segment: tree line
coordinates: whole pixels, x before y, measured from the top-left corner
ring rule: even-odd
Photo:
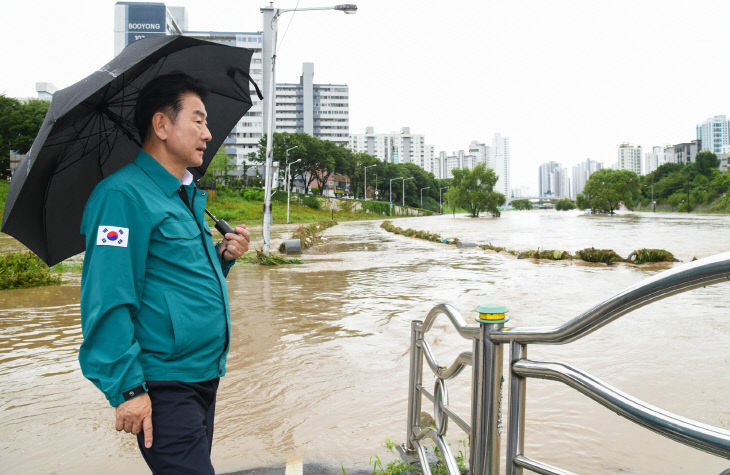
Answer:
[[[423,198],[423,208],[439,212],[439,189],[449,186],[450,180],[436,179],[433,174],[424,170],[414,163],[397,164],[383,162],[378,158],[366,153],[356,153],[343,146],[302,133],[274,132],[273,151],[274,161],[278,161],[282,177],[287,163],[291,163],[291,187],[295,177],[303,177],[305,193],[314,192],[323,194],[328,181],[334,174],[346,176],[350,193],[357,198],[364,198],[365,175],[367,174],[368,199],[373,199],[400,204],[403,200],[403,191],[405,191],[405,205],[412,207],[421,207],[421,194]],[[250,156],[251,162],[263,164],[265,160],[266,136],[260,140],[257,152]]]
[[[576,203],[579,209],[589,209],[593,212],[614,213],[621,203],[631,209],[636,207],[649,208],[655,204],[659,206],[670,207],[679,211],[688,211],[700,205],[708,205],[710,209],[725,211],[730,207],[730,202],[727,195],[730,190],[730,171],[721,172],[718,168],[721,163],[714,153],[706,151],[698,153],[694,162],[682,164],[676,163],[663,164],[654,171],[641,177],[635,173],[627,170],[602,169],[592,174],[589,178],[582,193],[577,196]]]
[[[22,155],[29,151],[47,112],[50,102],[34,99],[22,102],[4,95],[0,93],[0,173],[4,179],[9,176],[9,157],[11,150]]]

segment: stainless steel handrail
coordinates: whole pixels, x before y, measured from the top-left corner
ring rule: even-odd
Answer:
[[[531,377],[556,380],[564,383],[633,422],[686,445],[730,459],[730,431],[684,418],[644,402],[586,373],[561,363],[531,361],[527,359],[527,344],[565,344],[581,338],[624,315],[645,305],[688,290],[730,280],[730,251],[665,271],[632,286],[565,323],[554,327],[504,328],[504,320],[491,321],[478,319],[480,326],[469,326],[452,305],[438,304],[428,314],[425,321],[412,321],[411,362],[409,385],[408,437],[405,450],[417,453],[426,474],[430,472],[420,440],[428,436],[441,447],[448,447],[444,438],[447,420],[451,418],[470,435],[470,473],[481,474],[498,474],[501,392],[502,344],[510,343],[510,379],[508,448],[506,469],[508,474],[521,474],[523,468],[546,474],[571,474],[564,470],[524,456],[525,398],[526,378]],[[439,315],[445,315],[462,337],[473,341],[473,352],[462,352],[449,368],[439,365],[423,337]],[[469,363],[472,367],[471,425],[467,424],[448,407],[444,380],[455,378]],[[434,402],[434,411],[440,420],[436,428],[421,428],[418,423],[422,395]],[[421,385],[424,358],[437,378],[437,388],[432,395]],[[453,475],[456,465],[450,452],[442,449],[449,458],[446,462],[449,473]],[[438,391],[443,393],[441,402]]]
[[[658,300],[692,289],[725,281],[730,279],[730,251],[679,266],[656,275],[628,288],[569,321],[556,327],[514,328],[494,332],[492,336],[494,341],[504,343],[513,341],[523,343],[549,343],[560,344],[574,341],[598,329],[625,314]]]
[[[512,365],[513,372],[519,376],[530,377],[559,381],[580,392],[620,415],[659,434],[687,445],[719,456],[730,457],[730,431],[688,419],[664,410],[636,398],[589,374],[564,364],[551,362],[540,362],[528,360],[519,360]]]

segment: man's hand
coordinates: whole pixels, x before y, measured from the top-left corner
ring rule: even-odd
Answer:
[[[124,402],[116,407],[116,431],[123,431],[137,435],[142,430],[144,433],[144,443],[146,448],[151,448],[153,440],[152,413],[151,401],[149,395],[146,393]]]
[[[235,233],[227,233],[219,248],[219,256],[223,259],[228,261],[237,259],[245,253],[249,249],[250,235],[245,224],[241,224],[234,229]]]

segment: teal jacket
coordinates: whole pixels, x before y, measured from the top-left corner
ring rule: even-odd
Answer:
[[[185,204],[178,193],[181,182],[141,149],[136,159],[98,184],[87,202],[82,220],[81,233],[85,235],[86,245],[81,287],[81,322],[84,339],[79,352],[79,360],[84,375],[104,393],[113,407],[124,401],[123,392],[141,386],[146,387],[146,381],[176,380],[186,382],[202,382],[224,375],[230,336],[230,312],[225,278],[234,260],[222,265],[212,241],[211,231],[204,218],[207,193],[189,185],[185,186],[193,212]]]

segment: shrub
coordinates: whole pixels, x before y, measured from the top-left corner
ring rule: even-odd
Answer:
[[[377,214],[388,215],[390,206],[387,202],[377,201],[363,201],[362,204],[363,209]]]
[[[240,193],[244,200],[251,201],[264,201],[265,197],[265,191],[259,188],[255,188],[242,188]]]
[[[644,248],[635,251],[636,256],[634,262],[637,264],[641,264],[655,262],[677,262],[677,260],[672,253],[662,249],[648,249]]]
[[[275,201],[285,203],[287,202],[287,192],[277,191],[276,193],[272,195],[272,201]],[[295,201],[295,197],[292,196],[293,201]]]
[[[575,209],[576,205],[573,201],[567,198],[564,198],[557,201],[555,206],[556,210],[560,211],[565,210],[570,210]]]
[[[585,248],[587,249],[580,250],[576,252],[576,257],[588,262],[600,262],[608,264],[616,262],[622,262],[625,260],[614,251],[609,249],[605,249]]]
[[[316,197],[311,195],[308,195],[303,198],[302,203],[304,205],[309,207],[313,209],[320,210],[322,207],[320,202]]]
[[[0,256],[0,289],[10,289],[61,284],[61,279],[59,275],[51,272],[50,268],[39,258],[35,255],[29,252],[16,253]]]
[[[529,210],[533,209],[532,203],[527,199],[522,199],[520,200],[513,200],[511,203],[512,207],[516,210]]]

